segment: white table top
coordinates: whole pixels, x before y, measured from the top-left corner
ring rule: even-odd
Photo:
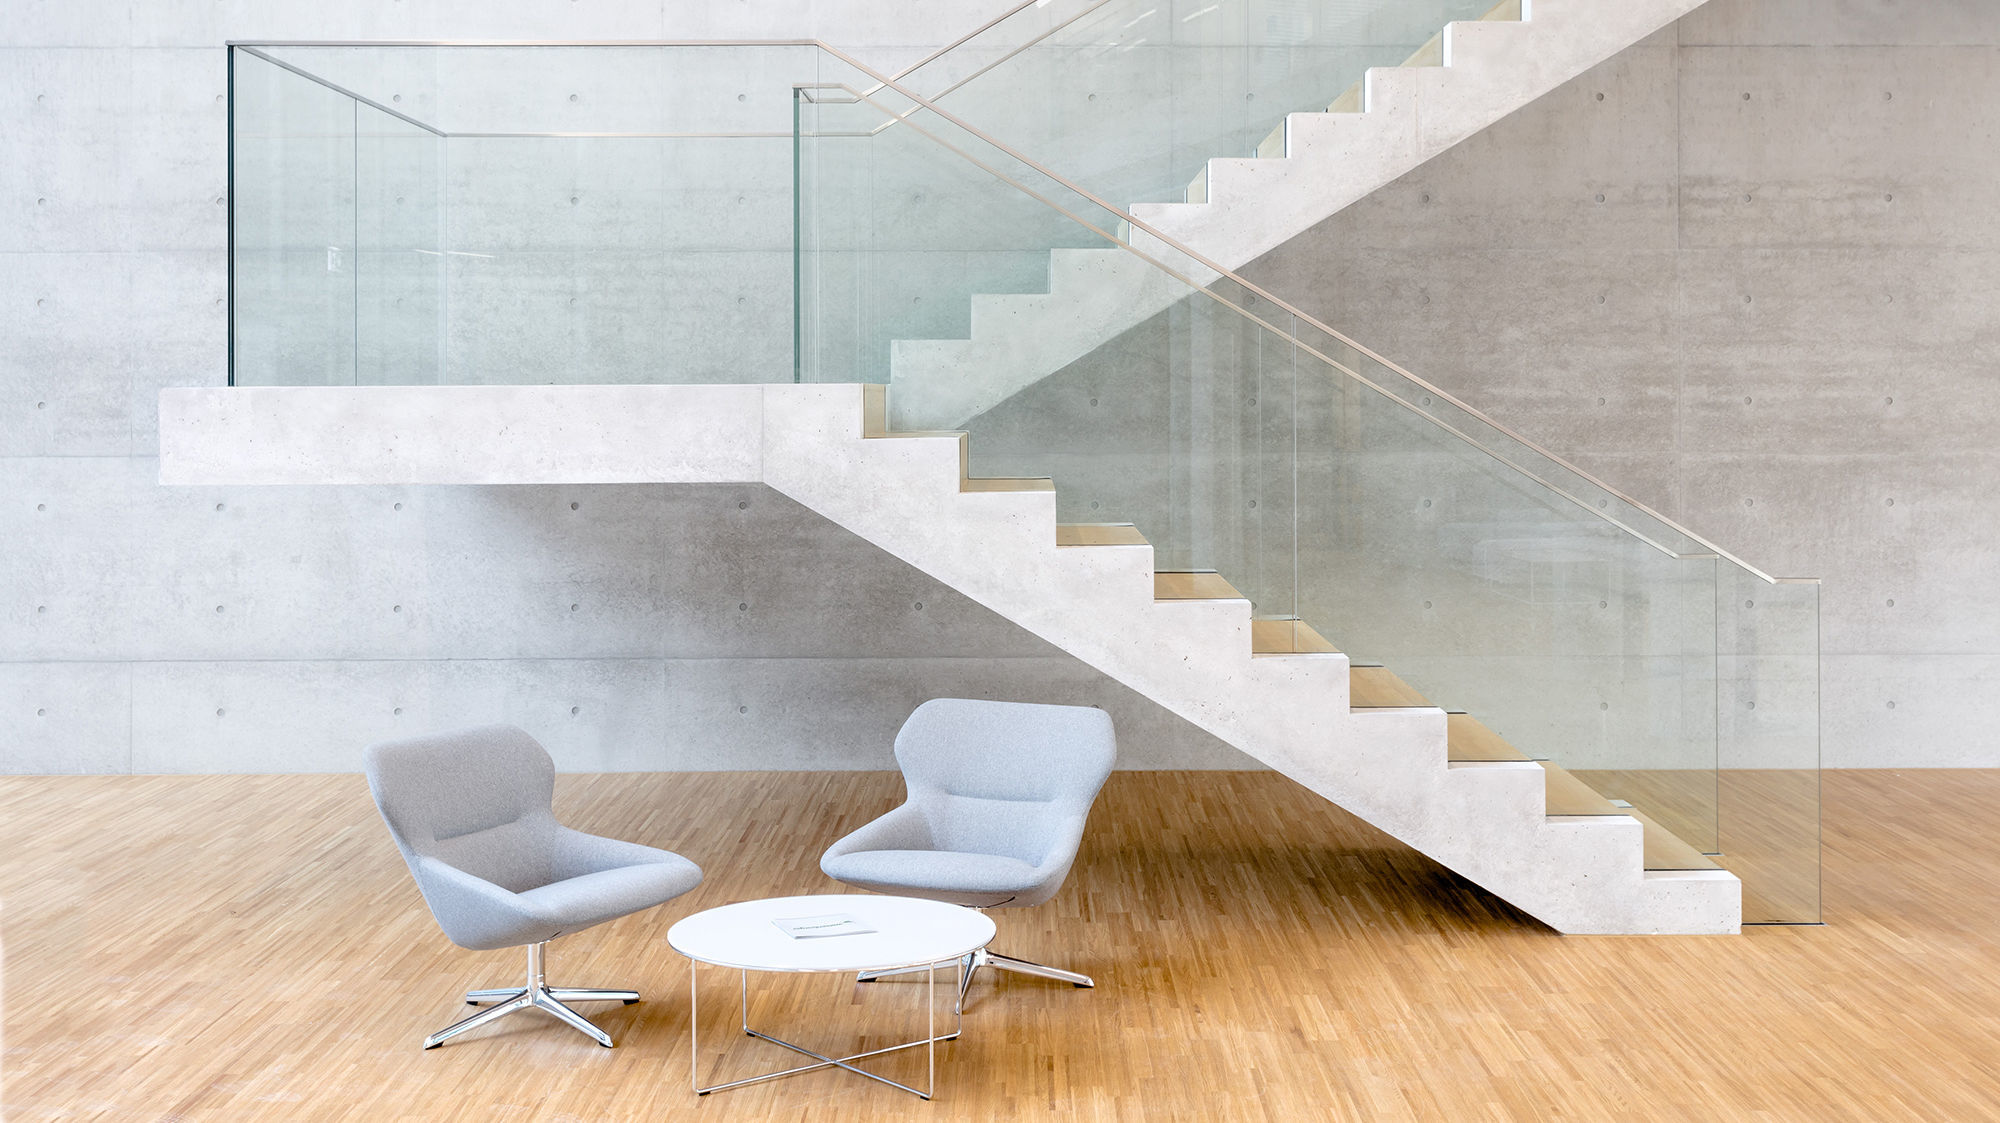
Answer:
[[[772,972],[863,972],[950,961],[986,946],[997,931],[992,920],[976,910],[952,904],[896,896],[843,894],[802,896],[748,901],[714,908],[686,917],[671,927],[666,938],[672,948],[689,959],[721,966]],[[794,939],[772,921],[845,913],[877,931],[819,938]]]

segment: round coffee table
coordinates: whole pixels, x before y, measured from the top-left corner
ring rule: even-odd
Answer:
[[[834,1066],[930,1099],[935,1087],[935,1044],[958,1036],[963,1021],[948,1035],[936,1033],[936,968],[953,965],[964,971],[963,959],[989,944],[996,931],[992,920],[971,908],[914,898],[873,895],[814,895],[747,901],[711,909],[687,917],[672,926],[667,937],[671,948],[690,959],[691,1087],[701,1094]],[[927,970],[927,1035],[923,1038],[844,1057],[832,1057],[753,1029],[747,1021],[747,976],[749,972],[797,972],[882,973],[908,969]],[[702,1087],[699,1076],[698,1009],[698,964],[739,969],[743,1032],[814,1059],[813,1063]],[[922,1091],[857,1067],[851,1062],[922,1045],[929,1051],[929,1088]],[[873,931],[799,937],[788,934],[777,921],[802,922],[793,926],[806,933],[867,927]],[[837,917],[852,918],[849,926],[833,923]]]

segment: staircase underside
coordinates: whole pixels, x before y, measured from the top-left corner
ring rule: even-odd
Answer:
[[[1156,574],[1152,548],[1130,526],[1059,527],[1050,481],[967,479],[964,434],[889,432],[881,388],[851,385],[752,385],[183,389],[161,393],[161,474],[163,484],[343,484],[760,483],[782,492],[1310,788],[1561,931],[1577,933],[1733,933],[1740,923],[1741,883],[1682,843],[1559,770],[1528,759],[1467,715],[1446,715],[1384,668],[1356,667],[1304,621],[1255,620],[1252,605],[1214,574]]]

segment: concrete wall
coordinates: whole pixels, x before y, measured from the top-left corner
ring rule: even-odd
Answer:
[[[1252,265],[1250,277],[1772,573],[1822,577],[1824,759],[1829,766],[1999,766],[2000,514],[1992,484],[2000,426],[2000,304],[2000,6],[1947,0],[1718,0]]]
[[[221,385],[226,379],[225,39],[824,37],[889,66],[1003,8],[995,2],[637,4],[528,0],[479,5],[21,1],[0,9],[0,544],[0,771],[351,770],[361,745],[393,733],[493,719],[517,721],[548,741],[565,769],[885,767],[895,725],[922,698],[950,694],[1089,702],[1114,712],[1126,766],[1247,766],[1246,758],[773,492],[752,487],[166,489],[157,484],[157,392],[164,385]]]

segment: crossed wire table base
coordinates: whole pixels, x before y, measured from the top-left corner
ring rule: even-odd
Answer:
[[[759,1074],[703,1087],[700,1082],[699,1050],[698,961],[690,960],[690,986],[691,1088],[699,1095],[823,1069],[833,1066],[930,1100],[935,1090],[936,1074],[935,1043],[959,1038],[963,1027],[962,1002],[954,1004],[955,1026],[949,1034],[937,1035],[936,974],[938,967],[956,963],[959,971],[959,994],[964,990],[966,963],[963,958],[913,965],[903,970],[923,970],[927,976],[926,989],[927,1037],[836,1058],[757,1030],[749,1024],[747,1013],[747,970],[739,970],[740,1022],[742,1031],[747,1035],[809,1057],[814,1063]],[[921,1090],[859,1067],[852,1062],[921,1046],[927,1048],[927,1086]]]

